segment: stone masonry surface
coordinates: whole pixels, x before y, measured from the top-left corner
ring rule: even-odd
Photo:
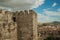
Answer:
[[[0,40],[38,40],[37,33],[37,14],[32,10],[26,11],[28,10],[22,11],[18,12],[20,11],[13,12],[2,10],[0,10]]]

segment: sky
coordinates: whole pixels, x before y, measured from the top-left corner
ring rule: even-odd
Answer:
[[[59,21],[60,23],[60,0],[45,0],[43,4],[38,7],[33,9],[37,14],[39,16],[37,18],[38,22],[48,22]]]
[[[0,0],[0,8],[8,10],[15,10],[13,11],[20,10],[29,10],[35,8],[39,7],[38,6],[43,4],[44,0],[37,0],[39,1],[35,0]]]
[[[35,11],[37,14],[37,21],[40,22],[47,22],[60,21],[60,0],[0,0],[0,9],[5,9],[11,11],[21,10],[19,11],[24,10],[31,10],[31,9]]]

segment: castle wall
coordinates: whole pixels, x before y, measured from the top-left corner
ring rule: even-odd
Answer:
[[[37,14],[32,10],[26,11],[28,10],[17,12],[12,12],[8,11],[0,10],[0,40],[38,40],[37,35]],[[16,20],[15,21],[15,19],[16,19]]]
[[[17,35],[16,30],[17,32],[16,28],[16,24],[13,22],[12,18],[13,16],[12,12],[1,10],[0,11],[0,40],[17,40],[17,36],[15,35]]]
[[[17,25],[18,26],[17,29],[18,36],[18,40],[37,40],[37,19],[36,21],[37,16],[33,10],[26,11],[25,9],[25,11],[21,11],[16,15],[16,19]]]

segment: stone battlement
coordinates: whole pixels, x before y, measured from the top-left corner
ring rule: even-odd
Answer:
[[[30,10],[26,11],[28,10],[20,11],[12,12],[4,10],[0,10],[0,33],[1,37],[0,35],[0,40],[38,40],[37,35],[37,14],[32,10]]]

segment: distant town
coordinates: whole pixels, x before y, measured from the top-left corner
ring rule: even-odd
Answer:
[[[48,23],[41,23],[43,24],[39,23],[38,26],[38,34],[39,40],[60,40],[60,22],[56,21]]]

